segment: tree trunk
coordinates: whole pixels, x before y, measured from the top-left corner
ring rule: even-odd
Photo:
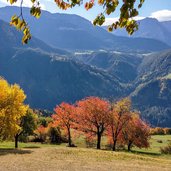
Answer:
[[[18,146],[18,142],[19,134],[16,134],[15,137],[15,147],[17,150]]]
[[[130,153],[131,149],[132,142],[129,142],[128,145],[128,150]]]
[[[68,144],[70,148],[72,146],[71,135],[70,128],[68,128]]]
[[[97,133],[97,149],[101,149],[101,133]]]
[[[116,151],[116,146],[117,140],[115,139],[113,143],[113,151]]]

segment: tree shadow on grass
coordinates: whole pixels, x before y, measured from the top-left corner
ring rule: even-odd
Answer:
[[[139,154],[143,155],[154,156],[152,157],[157,156],[161,156],[161,153],[146,151],[139,151],[133,150],[129,151],[125,149],[118,149],[115,151],[113,152],[123,152],[135,154]],[[101,150],[107,151],[111,151],[113,150],[109,148],[105,148]]]
[[[136,154],[141,154],[153,156],[161,156],[161,154],[159,153],[154,152],[150,152],[146,151],[148,152],[143,151],[139,151],[133,150],[130,152]]]
[[[34,151],[28,150],[17,149],[5,148],[1,148],[0,151],[0,156],[11,154],[22,154],[20,155],[25,154],[30,154]]]
[[[29,146],[25,147],[22,148],[26,149],[33,149],[40,148],[40,146]]]

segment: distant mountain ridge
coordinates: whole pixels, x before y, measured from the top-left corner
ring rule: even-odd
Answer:
[[[78,50],[94,50],[103,49],[110,50],[133,51],[141,52],[150,51],[158,51],[170,48],[168,45],[162,42],[151,39],[137,38],[133,38],[121,37],[112,35],[103,29],[99,27],[94,27],[91,22],[81,17],[76,15],[62,14],[58,13],[52,14],[46,11],[42,11],[42,15],[38,20],[30,16],[29,8],[24,8],[23,13],[25,18],[28,22],[30,26],[32,34],[39,39],[43,41],[49,45],[63,49],[75,51]],[[5,7],[0,9],[0,19],[9,22],[12,15],[13,15],[19,12],[19,7]]]
[[[22,39],[22,34],[19,32],[15,30],[15,28],[9,26],[9,24],[1,20],[0,21],[0,40],[1,44],[0,48],[1,50],[6,49],[6,50],[14,48],[24,48],[28,47],[33,48],[39,48],[47,52],[59,54],[57,55],[69,55],[70,53],[68,51],[56,48],[54,48],[48,45],[42,41],[38,39],[33,36],[31,40],[28,45],[22,45],[21,41]]]
[[[171,46],[171,21],[161,22],[160,23],[157,19],[151,18],[146,18],[138,21],[139,27],[138,31],[137,31],[130,37],[143,38],[150,38],[154,39],[159,40]],[[118,29],[111,32],[115,35],[120,36],[124,36],[129,37],[128,33],[124,30],[126,29]],[[105,27],[104,27],[105,29],[107,28]]]

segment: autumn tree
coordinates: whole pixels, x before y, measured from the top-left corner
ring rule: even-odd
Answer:
[[[2,140],[5,140],[14,138],[18,132],[22,129],[20,125],[22,117],[26,115],[26,112],[28,108],[28,106],[24,104],[24,101],[26,97],[23,90],[16,84],[12,85],[9,85],[5,79],[0,78],[0,91],[1,89],[0,98],[0,136]],[[18,141],[15,141],[15,146],[17,149],[18,145]]]
[[[108,123],[109,113],[109,103],[106,101],[100,98],[96,97],[88,97],[88,98],[81,100],[77,102],[77,116],[78,130],[84,133],[85,133],[86,137],[97,137],[97,149],[100,149],[101,147],[101,138],[106,128]]]
[[[63,103],[65,102],[62,103],[55,108],[55,113],[52,117],[54,120],[54,124],[57,125],[65,130],[67,134],[68,138],[68,143],[69,147],[72,147],[73,145],[72,143],[71,130],[74,126],[74,119],[76,110],[74,106],[67,103]]]
[[[138,29],[138,25],[136,21],[134,19],[138,14],[138,9],[141,8],[145,0],[100,0],[96,1],[94,0],[90,0],[85,2],[85,4],[83,0],[54,0],[54,4],[55,2],[59,8],[63,10],[67,10],[68,8],[72,8],[76,6],[77,5],[81,6],[80,5],[84,4],[86,10],[92,9],[95,4],[101,7],[103,7],[101,13],[97,15],[93,22],[94,25],[99,25],[101,26],[105,21],[105,17],[110,14],[114,13],[117,8],[120,8],[120,13],[118,21],[112,23],[108,28],[109,31],[112,31],[113,29],[122,28],[126,28],[127,32],[131,34]],[[17,17],[17,15],[12,16],[10,24],[15,27],[19,30],[23,32],[23,37],[21,42],[26,43],[31,39],[31,35],[29,27],[23,16],[22,6],[24,1],[27,1],[25,0],[21,0],[20,9],[20,13]],[[32,6],[30,9],[30,14],[35,17],[39,18],[41,14],[41,6],[38,0],[30,0],[31,4],[32,2]],[[20,0],[7,0],[12,5],[19,1]]]
[[[131,111],[130,113],[131,107],[131,102],[129,98],[124,98],[116,103],[111,105],[111,107],[109,119],[109,123],[107,131],[107,134],[110,141],[112,142],[113,146],[113,151],[117,150],[116,149],[116,144],[118,140],[119,136],[121,133],[122,129],[124,129],[129,121],[131,117]]]
[[[121,135],[124,145],[125,143],[128,147],[128,151],[130,151],[133,145],[139,148],[148,148],[150,144],[149,145],[150,132],[150,128],[140,117],[138,113],[134,112],[133,112],[130,119],[129,120],[126,126],[122,130],[122,135]]]

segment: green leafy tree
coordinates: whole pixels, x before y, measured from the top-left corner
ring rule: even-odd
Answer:
[[[50,117],[39,116],[38,120],[38,124],[39,126],[42,125],[44,127],[48,127],[48,124],[52,122],[52,118]]]
[[[19,140],[23,141],[27,141],[27,137],[34,134],[34,131],[37,129],[38,117],[33,111],[32,109],[28,109],[28,110],[25,116],[22,118],[21,123],[20,125],[22,129],[21,130],[16,136],[20,139]]]
[[[106,14],[107,15],[109,15],[115,12],[115,11],[119,6],[120,5],[120,16],[118,21],[112,23],[108,28],[109,31],[112,31],[113,29],[122,28],[126,28],[127,32],[131,35],[132,34],[138,29],[138,25],[136,21],[132,18],[138,16],[138,9],[141,8],[145,0],[99,0],[97,1],[93,0],[89,0],[89,2],[85,2],[85,4],[83,0],[54,0],[54,1],[60,9],[65,10],[75,7],[76,5],[80,6],[80,5],[84,4],[86,10],[93,8],[94,4],[98,4],[98,5],[103,7],[103,9],[99,15],[94,19],[93,24],[101,26],[105,21]],[[12,16],[10,24],[15,27],[19,30],[23,32],[23,36],[22,40],[23,44],[27,43],[31,39],[31,35],[29,27],[27,23],[24,19],[23,16],[22,7],[24,0],[21,0],[20,8],[21,10],[20,15],[16,15]],[[37,0],[30,0],[32,4],[32,6],[30,9],[30,14],[34,17],[39,18],[41,14],[41,10],[39,1]],[[19,0],[6,0],[9,1],[11,5],[12,5]],[[136,7],[136,2],[138,2],[138,4]]]

